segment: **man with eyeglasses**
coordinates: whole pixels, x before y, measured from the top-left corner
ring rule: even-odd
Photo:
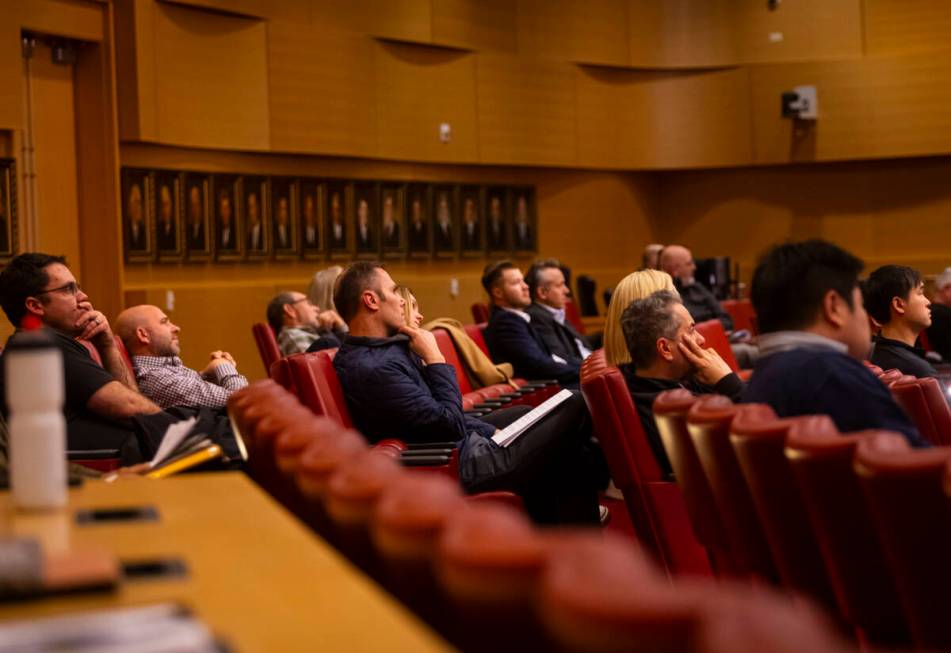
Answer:
[[[275,296],[269,303],[267,309],[267,321],[276,335],[282,355],[287,356],[291,354],[330,348],[339,347],[345,331],[345,324],[339,315],[333,310],[322,311],[301,292],[285,291]]]

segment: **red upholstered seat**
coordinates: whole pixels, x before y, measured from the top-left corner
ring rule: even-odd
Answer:
[[[936,428],[930,409],[918,380],[914,377],[903,377],[889,385],[890,392],[895,400],[907,414],[915,425],[922,437],[934,444],[940,444],[942,439]]]
[[[866,368],[878,377],[879,377],[885,372],[882,368],[866,360],[862,361]]]
[[[894,369],[884,370],[878,377],[883,384],[888,385],[897,381],[901,379],[904,375],[900,370]]]
[[[99,365],[102,366],[102,360],[98,350],[96,348],[90,341],[81,339],[77,339],[77,341],[86,348],[89,353],[91,358]]]
[[[586,328],[582,320],[580,312],[576,304],[569,299],[565,304],[565,319],[582,335],[586,334]]]
[[[614,484],[622,491],[627,509],[638,538],[670,573],[704,575],[710,573],[710,566],[705,551],[693,534],[681,491],[677,484],[664,477],[658,465],[622,375],[618,369],[605,363],[603,350],[596,350],[581,366],[581,388],[591,413],[595,432],[604,451]]]
[[[752,303],[749,299],[741,299],[737,300],[725,300],[720,302],[722,307],[731,317],[736,330],[749,330],[754,336],[757,332],[756,315]]]
[[[464,365],[459,356],[451,337],[445,329],[434,329],[433,333],[438,347],[446,360],[454,369],[457,381],[464,400],[471,399],[474,407],[486,400],[495,400],[507,395],[512,395],[513,388],[507,384],[501,383],[479,388],[473,388],[469,381]]]
[[[719,320],[708,320],[708,321],[697,323],[695,327],[697,331],[705,338],[705,348],[713,348],[730,367],[735,372],[739,372],[739,366],[733,353],[727,336],[722,324]]]
[[[348,411],[340,384],[333,366],[333,359],[338,349],[334,348],[311,353],[295,354],[287,358],[293,378],[298,390],[298,395],[302,403],[316,414],[327,416],[348,429],[354,426]]]
[[[479,347],[488,358],[490,356],[484,339],[483,332],[486,326],[486,322],[483,321],[478,323],[465,325],[464,328],[467,334]]]
[[[937,650],[951,648],[951,557],[951,507],[942,487],[946,467],[951,460],[951,447],[924,449],[911,449],[906,440],[898,434],[881,433],[858,443],[853,465],[867,499],[879,539],[883,546],[914,641],[918,647]]]
[[[863,432],[841,435],[828,415],[798,418],[790,427],[786,441],[786,454],[802,497],[845,620],[863,630],[865,636],[871,643],[884,646],[906,646],[909,642],[908,630],[898,599],[895,584],[887,569],[885,557],[858,481],[852,469],[853,455],[857,444],[875,432]]]
[[[936,431],[937,438],[936,443],[943,445],[951,445],[951,411],[941,382],[933,378],[922,378],[917,382],[924,396],[925,401],[928,406]]]
[[[124,344],[119,336],[114,336],[115,343],[122,359],[130,375],[135,379],[135,370],[130,356]]]
[[[296,385],[287,358],[281,357],[276,360],[271,366],[269,370],[269,377],[291,393],[297,394]]]
[[[253,336],[263,363],[264,369],[269,371],[274,362],[281,357],[281,353],[277,343],[276,336],[270,326],[264,323],[255,323],[252,327]]]
[[[489,309],[486,303],[476,302],[471,305],[471,313],[475,323],[484,323],[488,321],[489,317]]]

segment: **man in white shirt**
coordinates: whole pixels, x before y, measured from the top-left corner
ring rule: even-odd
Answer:
[[[570,292],[558,261],[553,258],[533,263],[526,276],[526,281],[529,287],[532,304],[525,309],[532,318],[532,324],[537,334],[544,340],[551,352],[568,362],[579,365],[591,352],[592,348],[586,337],[578,333],[565,318],[565,306]]]

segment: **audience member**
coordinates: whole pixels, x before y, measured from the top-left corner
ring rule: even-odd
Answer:
[[[158,307],[151,305],[140,305],[123,310],[116,320],[116,330],[132,359],[140,392],[163,408],[174,406],[205,406],[211,408],[224,408],[231,393],[248,385],[247,379],[237,372],[235,360],[228,352],[216,351],[211,353],[208,365],[200,372],[185,367],[180,357],[179,329]]]
[[[334,310],[323,311],[306,296],[301,293],[292,291],[284,291],[275,296],[269,303],[267,309],[267,321],[276,334],[281,354],[287,356],[291,354],[336,347],[340,346],[340,338],[345,333],[343,321]]]
[[[780,417],[827,413],[842,432],[873,428],[888,429],[902,433],[913,446],[927,446],[886,388],[862,363],[870,348],[870,326],[858,284],[858,276],[863,267],[862,261],[833,244],[819,240],[777,245],[764,255],[753,273],[751,299],[758,318],[760,353],[743,397],[743,401],[769,403]]]
[[[396,293],[404,300],[404,315],[405,323],[413,327],[420,328],[422,325],[424,317],[420,312],[418,302],[411,289],[405,286],[399,286]]]
[[[482,284],[489,296],[491,304],[490,317],[484,332],[484,337],[492,359],[496,362],[508,362],[512,364],[517,376],[532,380],[555,379],[565,386],[577,387],[579,378],[580,362],[567,360],[551,351],[548,345],[532,324],[532,317],[526,310],[531,303],[528,287],[520,270],[510,260],[487,265],[482,278]]]
[[[874,337],[870,361],[884,369],[898,369],[904,373],[918,377],[937,377],[937,372],[925,358],[924,350],[915,346],[919,336],[931,323],[930,302],[924,292],[924,283],[919,272],[907,266],[887,265],[879,268],[871,274],[864,284],[864,301],[869,315],[881,326],[880,333]]]
[[[696,394],[718,393],[738,401],[743,388],[742,381],[713,349],[703,349],[705,339],[695,329],[695,322],[674,291],[661,290],[631,303],[622,315],[621,324],[632,362],[620,366],[646,434],[658,463],[665,474],[672,474],[672,469],[653,417],[653,403],[659,393],[676,388],[685,388]]]
[[[935,284],[935,293],[932,300],[931,311],[932,322],[926,331],[927,338],[931,348],[941,356],[944,362],[951,362],[951,266],[936,277]]]
[[[313,304],[326,310],[336,311],[333,301],[334,283],[343,271],[343,267],[335,265],[319,271],[314,274],[308,286],[307,295],[310,300]],[[347,326],[341,321],[339,328],[346,332]]]
[[[566,319],[565,307],[569,294],[569,289],[559,262],[553,258],[534,263],[529,269],[526,278],[532,302],[525,310],[531,317],[531,324],[538,335],[545,343],[551,353],[558,356],[572,365],[579,365],[595,348],[586,336],[580,335]]]
[[[446,364],[431,332],[406,324],[404,301],[397,292],[397,285],[379,262],[356,262],[340,277],[335,294],[335,304],[351,328],[333,362],[356,427],[372,442],[394,437],[413,442],[433,442],[458,441],[460,449],[460,480],[468,492],[503,489],[518,492],[525,500],[528,513],[538,521],[597,521],[598,513],[595,478],[584,463],[591,437],[585,437],[587,416],[582,397],[578,393],[551,412],[507,448],[497,446],[490,436],[528,410],[526,406],[497,411],[481,420],[464,413],[454,369]]]
[[[642,270],[655,270],[660,269],[660,261],[659,261],[661,253],[664,249],[664,244],[652,243],[645,246],[642,256]]]
[[[658,270],[648,269],[630,273],[622,279],[614,290],[606,314],[604,336],[604,347],[606,362],[610,365],[618,366],[632,361],[621,323],[623,313],[633,300],[643,299],[660,290],[666,290],[677,296],[673,281],[669,274]]]

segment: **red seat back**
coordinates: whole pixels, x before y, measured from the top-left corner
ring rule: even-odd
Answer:
[[[933,378],[922,378],[917,382],[923,394],[936,430],[937,443],[943,445],[951,445],[951,409],[946,398],[941,382]]]
[[[337,350],[333,348],[311,353],[296,354],[287,358],[300,401],[316,414],[328,417],[345,427],[352,428],[353,423],[348,411],[341,386],[333,365],[333,359]]]
[[[281,357],[274,362],[268,371],[269,377],[287,390],[297,395],[297,389],[287,357]]]
[[[733,353],[727,336],[722,324],[719,320],[709,320],[696,324],[695,329],[705,338],[705,348],[713,348],[730,367],[735,372],[739,372],[739,367]]]
[[[471,313],[475,323],[484,323],[488,321],[489,317],[489,309],[487,304],[480,302],[476,302],[471,305]]]
[[[854,468],[865,494],[879,538],[882,543],[914,641],[918,647],[937,650],[951,648],[951,559],[951,509],[942,487],[945,469],[951,459],[951,448],[911,449],[906,440],[898,434],[884,432],[858,443],[854,460]]]
[[[77,339],[77,341],[86,348],[89,353],[91,357],[98,365],[102,366],[102,360],[100,355],[98,351],[94,345],[90,341],[81,339]]]
[[[741,299],[737,300],[725,300],[720,302],[722,307],[731,317],[736,330],[749,330],[754,336],[757,332],[756,315],[752,303],[750,299]]]
[[[577,330],[579,334],[586,334],[586,329],[582,320],[580,312],[576,304],[572,300],[567,300],[565,304],[565,319]]]
[[[118,336],[114,336],[115,343],[122,359],[130,375],[135,379],[135,373],[133,364],[130,356],[122,340]]]
[[[255,323],[252,327],[253,335],[265,370],[270,370],[275,361],[282,356],[274,332],[268,324],[262,323]]]
[[[467,334],[477,345],[487,357],[491,358],[483,335],[483,331],[486,326],[486,322],[484,321],[479,323],[466,325],[464,327]]]
[[[465,372],[465,369],[458,355],[451,337],[445,329],[436,328],[433,332],[438,348],[443,355],[447,363],[451,365],[454,369],[459,387],[462,394],[471,393],[473,389]]]
[[[912,377],[899,379],[889,385],[890,392],[895,400],[903,409],[915,425],[922,437],[934,444],[940,444],[942,437],[937,431],[932,415],[917,378]]]
[[[892,578],[886,570],[885,554],[880,544],[858,481],[852,470],[852,459],[857,444],[872,432],[841,435],[828,415],[799,418],[790,426],[786,442],[786,453],[826,565],[827,570],[845,619],[862,630],[871,643],[887,646],[908,645],[908,632]]]

